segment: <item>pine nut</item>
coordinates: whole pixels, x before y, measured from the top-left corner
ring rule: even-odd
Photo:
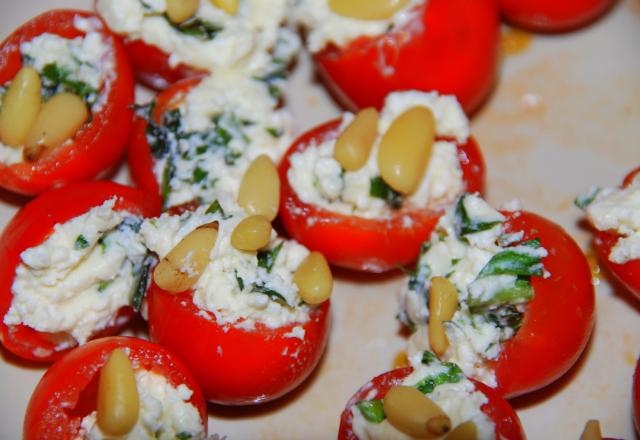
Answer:
[[[331,271],[325,258],[320,252],[311,252],[299,266],[294,275],[293,280],[299,290],[299,295],[304,302],[311,305],[319,304],[329,299],[333,288],[333,279]]]
[[[346,171],[356,171],[366,164],[370,154],[371,149],[376,138],[378,122],[378,113],[375,108],[370,107],[360,111],[337,139],[334,148],[334,157]]]
[[[195,15],[198,9],[199,4],[199,0],[166,0],[166,13],[171,22],[176,23],[181,23],[187,20]]]
[[[111,354],[107,362],[101,369],[99,379],[97,403],[97,424],[104,433],[110,436],[122,436],[130,432],[137,422],[139,414],[139,396],[132,365],[128,357],[122,349],[116,348]]]
[[[74,136],[87,119],[89,114],[86,104],[80,97],[74,94],[64,92],[53,97],[43,104],[37,117],[26,138],[24,154],[26,160],[36,160],[43,149],[55,148]]]
[[[209,0],[212,5],[223,10],[230,15],[235,15],[237,12],[239,4],[239,0]]]
[[[0,111],[0,138],[4,144],[15,147],[23,145],[28,134],[38,115],[41,104],[41,82],[37,71],[32,67],[22,67],[18,73],[14,77],[5,94]]]
[[[435,438],[446,434],[451,428],[451,423],[450,419],[442,409],[434,402],[416,388],[405,386],[394,386],[387,393],[383,401],[383,408],[389,422],[398,430],[412,437],[419,438]]]
[[[446,436],[445,440],[477,440],[478,436],[477,431],[477,427],[473,421],[468,421],[459,425],[454,429]]]
[[[583,432],[579,440],[602,440],[601,428],[598,420],[589,420],[586,424]]]
[[[416,191],[421,182],[427,167],[432,151],[435,138],[435,119],[431,111],[425,107],[413,107],[396,118],[383,136],[380,145],[378,153],[378,164],[383,180],[395,190],[405,195],[409,195]]]
[[[154,271],[154,281],[161,289],[171,292],[181,292],[192,288],[206,268],[210,260],[210,255],[217,239],[218,225],[216,221],[199,227],[188,234],[159,262]]]
[[[429,334],[429,342],[434,353],[440,357],[444,354],[449,344],[447,339],[444,321],[450,320],[456,312],[458,303],[457,292],[455,287],[449,279],[442,277],[434,277],[431,281],[431,285],[429,293],[429,322],[428,326]]]
[[[335,13],[347,17],[363,20],[382,20],[390,18],[398,11],[408,4],[408,0],[329,0],[329,7]]]
[[[276,167],[272,160],[266,155],[262,155],[255,158],[246,171],[241,182],[239,190],[238,199],[239,205],[245,209],[248,214],[253,215],[261,215],[265,217],[270,221],[274,220],[278,212],[280,196],[280,181]]]
[[[234,229],[231,236],[231,245],[237,249],[244,251],[256,251],[266,246],[270,242],[272,227],[268,219],[260,215],[253,215],[242,220]]]

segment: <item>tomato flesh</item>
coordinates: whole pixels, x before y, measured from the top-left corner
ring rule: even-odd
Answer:
[[[568,31],[586,25],[600,16],[616,2],[612,0],[565,0],[561,1],[549,0],[500,0],[500,10],[505,19],[518,26],[527,29],[540,32],[559,32]]]

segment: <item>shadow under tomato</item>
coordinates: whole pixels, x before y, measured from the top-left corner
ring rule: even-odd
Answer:
[[[560,393],[571,383],[584,367],[586,361],[593,349],[594,340],[593,336],[597,330],[598,323],[596,322],[592,331],[591,336],[584,350],[574,365],[561,377],[552,383],[541,389],[510,399],[509,402],[513,407],[517,411],[523,410],[529,407],[538,405]]]
[[[0,188],[0,202],[10,205],[13,207],[17,208],[21,207],[33,198],[31,197],[15,193],[2,188]]]
[[[317,365],[308,377],[292,391],[272,401],[253,405],[233,406],[228,406],[207,402],[208,410],[209,415],[220,419],[233,420],[249,419],[258,417],[267,416],[280,410],[287,406],[292,405],[309,389],[316,380],[320,371],[326,363],[326,357],[327,349],[325,349]],[[327,344],[327,348],[331,343],[330,338]],[[329,335],[333,334],[330,327]],[[333,322],[331,322],[329,327],[333,326]]]
[[[0,346],[0,356],[4,362],[18,368],[26,369],[36,371],[36,370],[43,371],[47,369],[50,365],[50,363],[45,363],[32,361],[24,359],[19,357],[7,350],[4,346]]]

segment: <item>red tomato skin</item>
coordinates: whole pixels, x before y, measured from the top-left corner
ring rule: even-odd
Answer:
[[[567,372],[576,361],[586,346],[595,321],[595,296],[590,269],[585,257],[577,244],[560,226],[540,216],[524,211],[502,213],[508,217],[505,228],[507,232],[525,231],[523,241],[538,238],[549,255],[542,260],[545,270],[549,272],[549,277],[532,277],[531,281],[534,289],[534,298],[528,303],[521,327],[514,337],[504,343],[502,351],[497,360],[488,364],[495,372],[499,391],[508,399],[543,387],[551,383]]]
[[[53,231],[56,224],[68,221],[87,212],[90,208],[101,205],[105,201],[118,196],[115,209],[124,210],[146,217],[159,216],[160,208],[156,201],[152,200],[141,191],[111,182],[97,181],[73,184],[43,193],[20,209],[7,225],[0,237],[0,259],[3,263],[0,267],[0,316],[4,317],[10,308],[13,297],[12,290],[16,269],[20,262],[20,254],[28,248],[36,246],[45,241]],[[0,340],[6,349],[23,358],[35,361],[50,362],[59,358],[70,349],[55,351],[56,344],[47,333],[39,332],[23,324],[7,326],[2,319],[0,323]],[[134,315],[130,307],[121,309],[118,319],[119,325],[113,328],[106,329],[95,336],[118,332]]]
[[[351,412],[353,406],[359,401],[367,399],[382,399],[391,387],[398,385],[413,371],[413,367],[405,367],[396,369],[377,376],[355,393],[342,412],[338,436],[338,440],[359,440],[352,428],[353,416]],[[522,440],[526,438],[518,416],[506,400],[495,390],[470,378],[477,390],[485,395],[489,401],[480,409],[494,422],[496,429],[496,438],[502,438],[512,440]],[[375,388],[377,392],[372,398],[369,393]]]
[[[91,393],[90,386],[97,378],[101,367],[105,364],[113,350],[117,348],[127,348],[134,367],[141,367],[163,376],[174,388],[184,383],[193,393],[189,402],[197,408],[206,434],[207,428],[207,413],[205,401],[192,375],[180,360],[173,354],[164,348],[145,340],[129,337],[110,337],[92,341],[68,353],[49,368],[36,387],[27,406],[23,429],[23,440],[71,440],[76,438],[82,418],[96,409],[95,390]]]
[[[600,16],[616,2],[612,0],[566,0],[562,1],[546,0],[500,0],[500,8],[502,16],[508,21],[519,27],[538,32],[560,32],[569,31],[581,27],[590,23]]]
[[[154,160],[146,135],[148,123],[143,117],[136,115],[134,119],[134,125],[131,136],[128,157],[128,163],[131,176],[136,186],[143,191],[154,197],[161,198],[161,193],[159,185],[153,172]],[[179,106],[185,98],[189,91],[199,83],[202,78],[189,78],[178,82],[166,90],[158,94],[155,99],[156,103],[153,113],[151,116],[155,123],[161,124],[165,112]]]
[[[493,87],[497,71],[499,35],[499,17],[497,0],[479,0],[471,2],[464,0],[430,0],[413,21],[402,28],[374,38],[362,37],[341,48],[330,45],[314,56],[319,71],[329,88],[343,105],[352,110],[372,106],[381,109],[385,96],[394,91],[414,89],[427,91],[436,90],[442,94],[455,94],[467,113],[471,113],[479,107]]]
[[[620,238],[616,231],[596,231],[594,242],[594,246],[600,259],[621,283],[640,300],[640,259],[632,260],[622,264],[615,263],[609,260],[609,256],[612,249]],[[626,175],[621,186],[624,188],[629,186],[637,175],[640,174],[640,166]]]
[[[151,339],[173,351],[191,370],[208,401],[225,405],[245,405],[261,403],[276,399],[298,386],[312,371],[322,356],[328,338],[330,304],[328,300],[311,312],[309,321],[304,324],[293,324],[271,330],[264,325],[256,324],[255,330],[245,330],[232,325],[218,325],[210,313],[211,319],[203,317],[201,311],[192,301],[192,291],[175,294],[168,293],[152,283],[147,297],[149,329]],[[305,332],[304,340],[285,336],[297,325],[301,325]]]
[[[192,77],[200,77],[206,74],[201,71],[183,64],[172,67],[169,62],[169,55],[155,46],[150,45],[139,39],[124,39],[124,48],[131,63],[137,79],[145,85],[156,90],[164,90],[180,80]]]
[[[120,40],[107,29],[103,22],[103,28],[100,32],[105,40],[113,49],[114,62],[113,75],[105,102],[100,110],[92,115],[92,121],[81,128],[70,142],[45,155],[35,162],[23,162],[10,165],[0,164],[0,187],[25,195],[34,195],[63,184],[92,179],[116,166],[125,151],[132,123],[132,112],[131,107],[134,101],[134,82],[133,75]],[[0,84],[4,84],[13,78],[22,66],[19,48],[20,44],[46,32],[56,34],[66,38],[74,38],[85,34],[73,26],[73,17],[100,18],[86,11],[66,10],[53,10],[42,14],[30,20],[14,31],[0,46]]]
[[[421,244],[427,240],[438,221],[443,211],[416,210],[403,209],[386,219],[368,219],[361,217],[338,214],[304,202],[299,198],[289,183],[287,176],[287,172],[291,165],[290,158],[294,153],[302,151],[310,145],[317,144],[336,136],[341,120],[334,120],[310,130],[297,139],[285,155],[279,167],[281,186],[281,194],[279,215],[282,223],[289,235],[309,248],[322,253],[331,264],[350,269],[371,272],[383,272],[409,264],[418,256]],[[474,139],[470,138],[466,144],[458,146],[458,154],[463,173],[466,192],[483,192],[485,168],[481,153]],[[413,222],[410,227],[405,226],[407,216]]]

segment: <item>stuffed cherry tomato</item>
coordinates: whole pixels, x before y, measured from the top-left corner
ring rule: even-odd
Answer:
[[[549,0],[500,0],[500,10],[505,19],[519,27],[540,32],[557,32],[568,31],[586,25],[601,15],[614,4],[614,0],[568,0],[560,2]]]
[[[638,200],[640,200],[640,167],[627,174],[620,189],[608,188],[594,188],[586,195],[576,199],[576,204],[585,210],[589,221],[596,231],[594,244],[600,258],[611,271],[636,297],[640,297],[640,234],[640,221],[638,214]]]
[[[296,140],[285,156],[279,168],[282,187],[280,218],[288,233],[309,248],[323,253],[332,265],[373,272],[382,272],[413,262],[418,255],[421,243],[428,238],[444,209],[464,191],[482,191],[484,184],[484,163],[480,152],[469,132],[468,121],[454,97],[414,91],[390,94],[380,115],[371,107],[355,115],[345,114],[342,119],[315,128]]]
[[[211,72],[233,68],[247,71],[249,76],[270,77],[275,74],[282,77],[289,58],[300,48],[299,39],[290,31],[281,27],[285,19],[286,0],[277,0],[266,2],[251,0],[240,0],[235,2],[203,0],[167,2],[146,2],[139,0],[96,0],[96,9],[111,29],[125,38],[125,47],[138,77],[144,84],[157,89],[164,89],[178,80],[194,76],[203,76]]]
[[[0,257],[3,263],[0,273],[0,340],[6,349],[23,358],[45,362],[57,359],[70,348],[91,338],[120,330],[133,315],[132,301],[144,269],[146,249],[136,231],[144,217],[158,215],[160,207],[140,191],[110,182],[85,182],[46,192],[29,203],[18,212],[5,228],[0,240]]]
[[[438,362],[432,353],[425,351],[423,363],[412,362],[413,366],[390,371],[374,378],[364,386],[351,398],[342,414],[338,436],[338,440],[378,439],[439,438],[448,431],[453,438],[501,438],[516,440],[525,438],[519,418],[509,404],[494,390],[479,382],[465,378],[461,371],[455,364]],[[424,435],[420,436],[413,425],[402,416],[415,417],[414,422],[424,421]],[[423,400],[430,403],[425,411]],[[441,421],[438,423],[428,423],[432,419]]]
[[[176,353],[194,374],[207,400],[221,404],[240,405],[259,403],[277,398],[300,384],[311,372],[321,357],[327,340],[329,321],[329,298],[332,288],[332,277],[327,262],[319,253],[311,253],[298,243],[278,238],[272,230],[268,219],[262,215],[247,215],[232,202],[228,200],[179,215],[166,214],[143,223],[141,231],[150,249],[156,253],[160,261],[153,272],[153,278],[147,298],[149,330],[152,339]]]
[[[23,435],[25,440],[55,439],[66,440],[106,438],[171,439],[204,438],[207,433],[207,417],[205,401],[192,375],[176,357],[163,347],[141,339],[125,337],[110,337],[93,341],[73,350],[54,364],[45,374],[32,394],[25,417]]]
[[[425,244],[416,268],[409,278],[402,296],[401,321],[414,331],[409,342],[409,353],[431,348],[443,360],[458,363],[466,375],[493,387],[509,398],[541,388],[559,378],[574,364],[586,345],[594,323],[594,293],[589,267],[579,247],[563,229],[542,217],[520,210],[498,212],[476,195],[466,194],[440,219],[436,230]]]
[[[412,0],[369,3],[334,0],[306,0],[298,2],[294,16],[308,31],[307,46],[313,54],[321,75],[335,96],[350,110],[372,106],[381,108],[385,97],[391,92],[410,89],[435,90],[441,93],[455,95],[468,113],[476,109],[484,100],[493,86],[498,60],[499,18],[497,2],[493,0],[483,0],[471,2],[456,0]]]
[[[135,123],[129,153],[129,163],[132,176],[137,186],[154,195],[160,195],[166,208],[194,201],[208,205],[214,201],[221,192],[237,195],[245,172],[258,156],[267,155],[274,161],[278,160],[291,141],[290,117],[288,111],[278,107],[278,100],[269,94],[269,85],[255,78],[230,75],[215,74],[202,80],[196,79],[184,80],[158,95],[151,107],[151,114],[140,114]]]
[[[23,194],[32,195],[65,183],[91,179],[115,166],[124,152],[131,128],[134,85],[133,76],[121,44],[97,16],[83,11],[55,10],[43,14],[29,21],[12,33],[0,46],[0,92],[3,96],[0,108],[0,187]]]

